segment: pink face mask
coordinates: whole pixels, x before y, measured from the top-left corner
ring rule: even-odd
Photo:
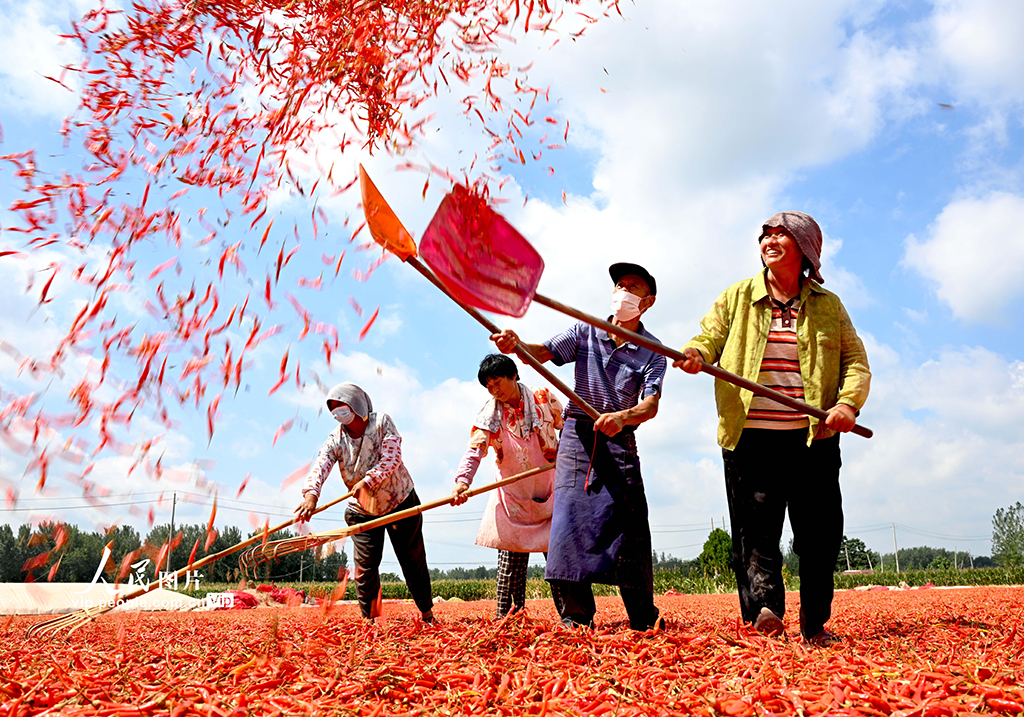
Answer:
[[[612,312],[615,318],[621,321],[629,321],[636,318],[641,315],[640,304],[641,299],[627,290],[618,288],[613,292],[611,306]]]

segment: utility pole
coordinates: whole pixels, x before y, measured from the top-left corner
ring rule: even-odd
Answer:
[[[869,571],[870,569],[873,573],[873,564],[871,558],[871,553],[870,548],[867,552],[867,557],[869,564]]]
[[[899,573],[900,569],[898,559],[898,547],[897,543],[896,538],[895,524],[893,522],[892,527],[894,543],[894,554],[896,565],[896,572]]]
[[[299,583],[303,582],[303,578],[304,558],[305,551],[300,553],[300,572]]]
[[[172,511],[170,525],[170,532],[168,536],[168,550],[166,560],[166,567],[165,572],[170,573],[171,555],[171,548],[174,532],[174,523],[176,500],[176,492],[174,492],[172,502]]]
[[[958,555],[957,546],[955,546],[954,549],[954,569],[960,569],[958,568],[957,559]]]
[[[852,570],[852,569],[849,556],[848,548],[849,547],[844,544],[844,549],[846,557],[847,567],[848,571]]]

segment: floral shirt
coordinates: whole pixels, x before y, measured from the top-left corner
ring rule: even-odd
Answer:
[[[531,389],[519,382],[520,401],[515,405],[490,399],[479,412],[474,422],[468,446],[456,474],[456,481],[471,484],[481,460],[486,454],[489,446],[493,446],[498,463],[504,462],[504,446],[501,438],[503,425],[518,438],[525,439],[532,432],[536,432],[540,447],[546,459],[552,462],[557,454],[558,438],[555,431],[561,429],[563,424],[561,404],[548,388]],[[523,396],[534,398],[530,404],[524,404]],[[525,465],[526,461],[521,461],[521,469],[526,470],[534,466]]]
[[[312,466],[303,489],[303,495],[310,492],[319,497],[322,485],[336,463],[348,489],[362,479],[366,480],[366,489],[360,491],[353,502],[353,507],[367,515],[379,516],[390,512],[405,500],[414,487],[411,477],[402,460],[401,451],[401,437],[389,415],[381,413],[370,413],[362,437],[352,437],[340,425],[328,436]]]

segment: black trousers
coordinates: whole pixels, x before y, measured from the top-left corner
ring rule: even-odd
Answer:
[[[385,531],[389,537],[409,590],[421,614],[430,611],[433,605],[430,578],[422,532],[422,515],[417,515],[352,536],[355,570],[356,593],[363,618],[372,618],[372,607],[380,591],[380,581],[379,568],[383,555]],[[351,526],[379,518],[354,510],[350,505],[345,512],[346,523]],[[421,504],[414,489],[405,500],[391,512],[396,512],[414,507]]]
[[[838,435],[806,445],[807,430],[785,430],[745,429],[735,451],[723,450],[725,478],[732,531],[733,565],[737,581],[742,619],[753,623],[763,606],[782,617],[785,612],[785,588],[782,577],[783,558],[780,543],[787,507],[794,538],[793,549],[800,559],[801,630],[808,638],[822,630],[830,616],[834,588],[833,575],[843,536],[843,517],[839,475],[841,460]]]
[[[591,583],[560,580],[549,580],[556,607],[563,621],[568,620],[575,624],[593,627],[593,619],[596,612],[596,607]],[[642,631],[652,628],[660,615],[658,608],[654,605],[652,592],[642,589],[618,586],[632,629]]]

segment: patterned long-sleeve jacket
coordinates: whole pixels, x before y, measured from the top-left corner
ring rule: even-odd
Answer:
[[[341,425],[332,432],[322,446],[307,478],[303,494],[311,492],[319,497],[322,485],[336,463],[346,485],[349,489],[362,479],[366,479],[366,489],[359,492],[354,501],[355,508],[369,515],[379,516],[390,512],[405,500],[413,489],[413,481],[402,460],[401,449],[401,437],[389,415],[381,413],[370,413],[362,437],[351,437]]]

